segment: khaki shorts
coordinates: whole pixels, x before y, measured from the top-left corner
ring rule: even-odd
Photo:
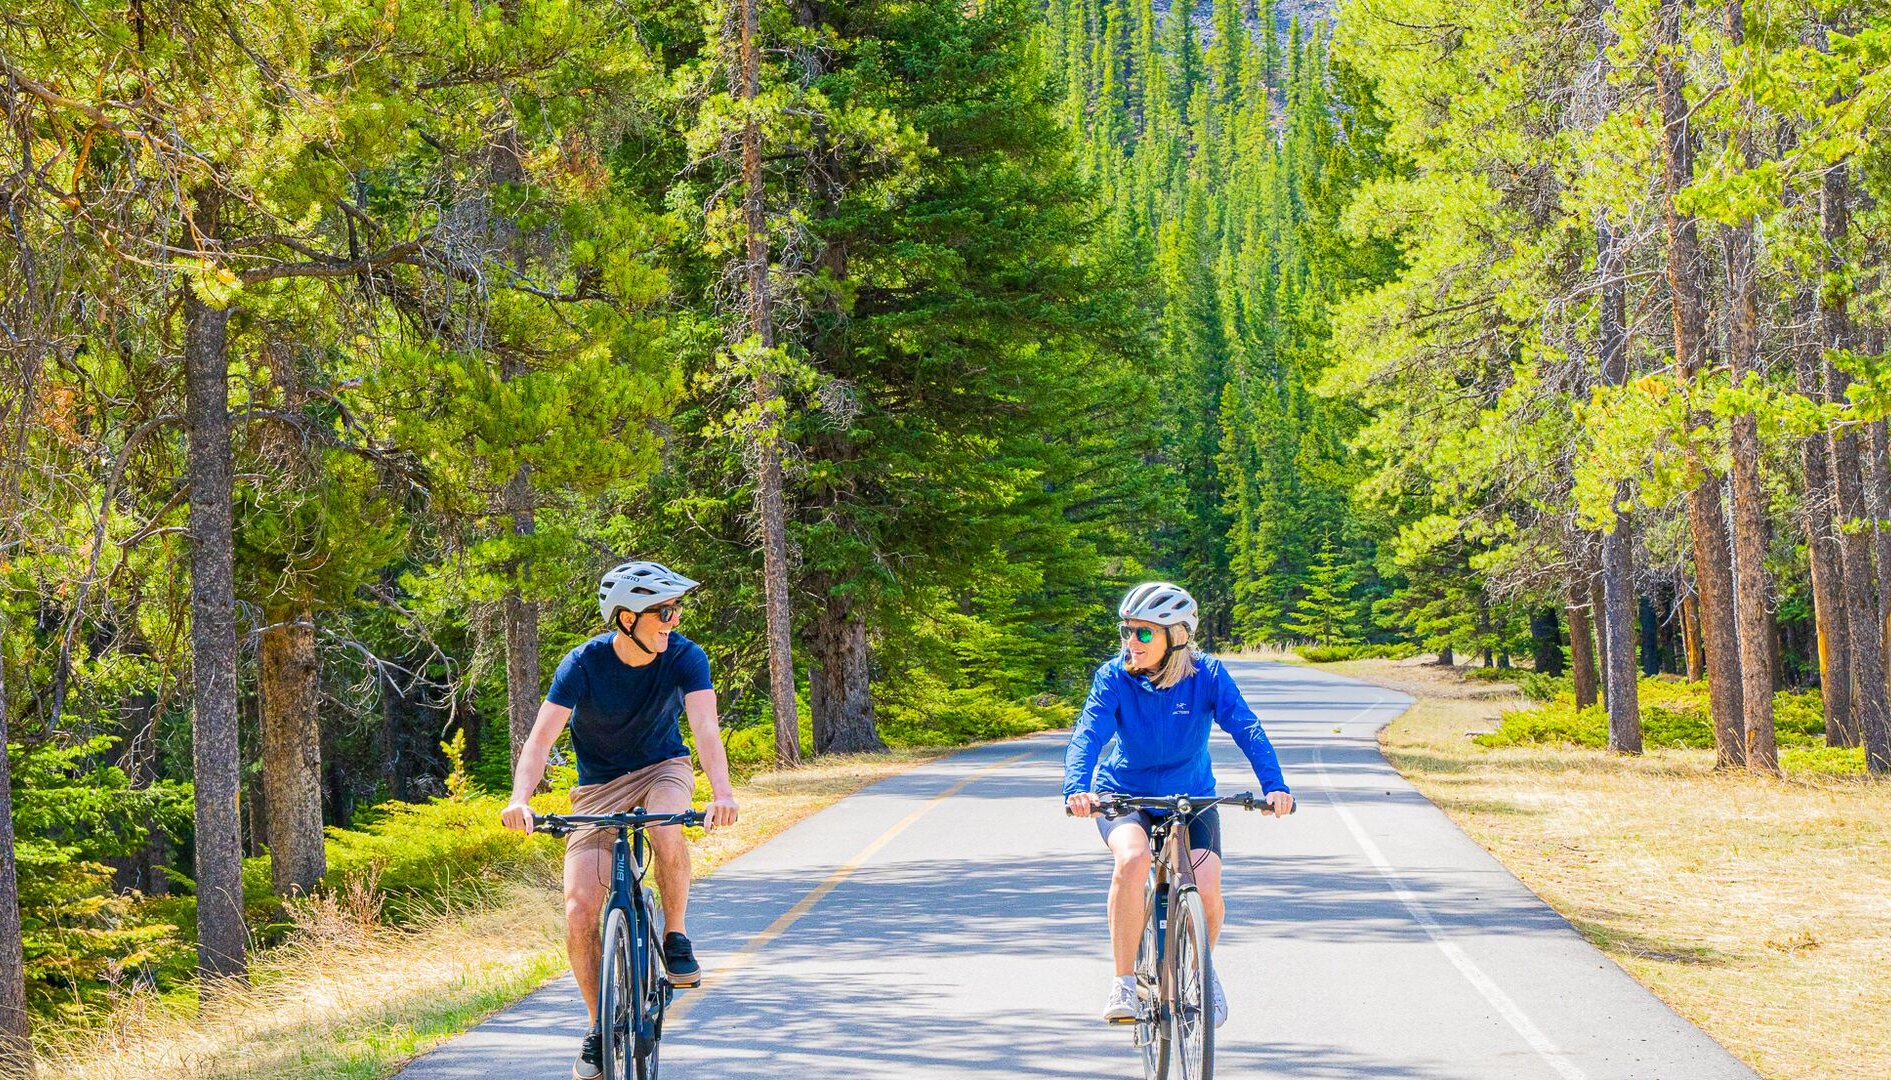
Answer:
[[[678,757],[659,762],[601,784],[576,786],[570,791],[571,813],[579,815],[597,815],[628,812],[639,807],[649,807],[660,791],[671,796],[666,804],[679,810],[688,808],[694,796],[695,780],[690,757]],[[615,840],[615,830],[593,828],[574,831],[567,839],[567,862],[583,851],[600,850],[608,854]]]

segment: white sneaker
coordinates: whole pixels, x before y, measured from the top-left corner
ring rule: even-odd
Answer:
[[[1219,1028],[1225,1023],[1228,1013],[1228,1002],[1218,972],[1211,971],[1211,1012],[1214,1027]]]
[[[1131,986],[1117,980],[1113,980],[1102,1019],[1109,1023],[1131,1023],[1140,1018],[1140,1005],[1135,989]]]

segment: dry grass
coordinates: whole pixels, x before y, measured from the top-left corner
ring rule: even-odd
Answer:
[[[146,995],[132,996],[100,1028],[53,1036],[40,1075],[105,1080],[162,1080],[166,1078],[377,1078],[389,1076],[407,1061],[468,1028],[564,970],[562,901],[555,880],[522,882],[478,908],[438,912],[401,931],[379,922],[379,896],[367,888],[302,906],[294,943],[255,957],[252,988],[227,994],[200,1012],[165,1006]],[[842,797],[942,753],[930,750],[826,759],[806,769],[756,775],[737,788],[743,818],[737,826],[698,838],[691,848],[698,878]]]
[[[1709,751],[1664,750],[1636,759],[1585,749],[1477,747],[1464,733],[1496,727],[1498,711],[1519,705],[1506,691],[1492,699],[1490,684],[1467,683],[1449,671],[1408,662],[1353,661],[1324,668],[1406,691],[1419,701],[1381,736],[1387,756],[1414,784],[1592,941],[1654,992],[1767,1077],[1879,1080],[1891,1075],[1891,784],[1863,779],[1804,775],[1782,781],[1714,773]]]

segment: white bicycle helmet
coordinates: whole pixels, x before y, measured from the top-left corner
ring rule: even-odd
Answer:
[[[1119,615],[1122,619],[1144,621],[1164,626],[1184,625],[1192,637],[1197,630],[1199,619],[1198,607],[1195,600],[1184,588],[1167,582],[1149,582],[1134,587],[1125,597],[1119,606]]]
[[[618,610],[640,612],[686,595],[701,584],[658,563],[646,561],[631,561],[615,567],[602,576],[598,591],[600,612],[606,622],[615,626]]]

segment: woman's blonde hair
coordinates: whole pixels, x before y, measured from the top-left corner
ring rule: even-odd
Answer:
[[[1198,650],[1191,638],[1187,638],[1187,628],[1177,626],[1165,628],[1171,633],[1181,632],[1186,639],[1172,648],[1160,668],[1146,673],[1155,689],[1166,690],[1193,674],[1199,654]]]

